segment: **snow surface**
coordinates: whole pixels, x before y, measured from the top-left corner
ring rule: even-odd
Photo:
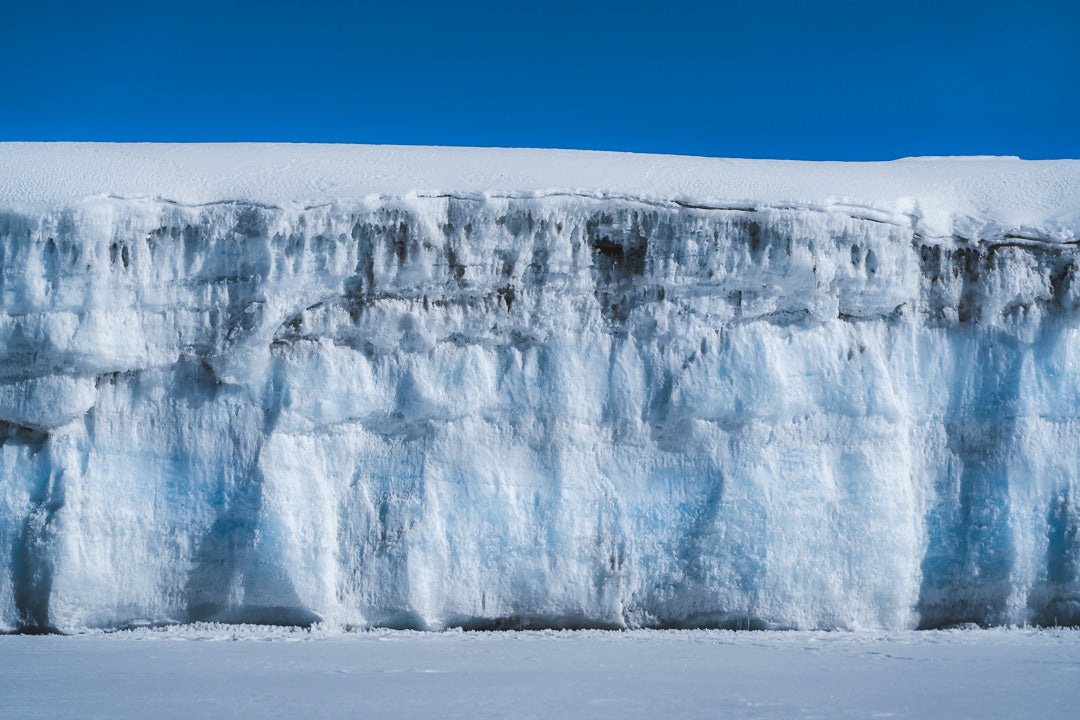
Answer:
[[[260,143],[202,144],[0,143],[0,207],[32,212],[55,210],[98,196],[163,199],[194,205],[230,200],[280,205],[353,204],[366,197],[454,194],[527,196],[578,194],[591,197],[622,197],[663,202],[677,201],[726,207],[792,206],[833,207],[917,218],[925,233],[950,236],[956,226],[972,222],[1075,239],[1080,203],[1080,160],[1032,161],[997,157],[908,158],[887,162],[849,163],[703,158],[608,152],[519,149]]]
[[[69,631],[191,621],[325,623],[341,628],[675,627],[914,628],[956,623],[1080,625],[1080,163],[982,159],[915,159],[871,164],[758,162],[552,151],[266,145],[2,144],[0,150],[0,541],[0,628],[53,627]]]
[[[1075,719],[1080,705],[1080,634],[1076,631],[936,631],[894,634],[685,632],[463,633],[367,632],[348,636],[213,626],[174,630],[74,637],[0,637],[0,714],[14,718],[297,718],[667,718],[975,718]]]

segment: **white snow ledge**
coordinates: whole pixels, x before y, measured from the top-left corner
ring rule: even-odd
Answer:
[[[795,208],[841,212],[880,221],[909,224],[923,235],[978,239],[1007,237],[1076,243],[1080,237],[1080,160],[1029,161],[995,157],[915,158],[865,163],[724,159],[588,151],[265,143],[192,144],[40,143],[0,143],[0,211],[40,213],[92,203],[106,197],[145,198],[191,205],[236,201],[282,206],[353,205],[389,197],[452,195],[471,197],[538,197],[570,195],[722,209]]]

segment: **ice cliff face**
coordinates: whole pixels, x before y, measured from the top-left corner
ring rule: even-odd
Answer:
[[[236,202],[191,206],[157,200],[102,198],[49,212],[0,213],[0,552],[0,627],[116,627],[134,623],[208,620],[418,627],[675,626],[915,627],[958,622],[1080,624],[1080,274],[1076,244],[1034,235],[929,236],[914,218],[848,208],[698,207],[683,203],[553,195],[527,198],[414,196],[303,208]]]

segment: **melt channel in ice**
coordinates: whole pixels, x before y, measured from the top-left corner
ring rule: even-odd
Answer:
[[[952,624],[1080,624],[1080,163],[982,159],[918,159],[871,164],[761,162],[547,151],[256,145],[206,146],[0,144],[0,628],[104,628],[198,620],[406,627],[706,627],[901,628]]]

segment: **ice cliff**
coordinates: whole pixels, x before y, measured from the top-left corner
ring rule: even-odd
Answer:
[[[712,627],[901,628],[962,623],[1080,624],[1080,163],[945,159],[859,165],[734,161],[533,151],[267,146],[6,145],[0,145],[0,627],[74,629],[202,620],[408,627]]]

